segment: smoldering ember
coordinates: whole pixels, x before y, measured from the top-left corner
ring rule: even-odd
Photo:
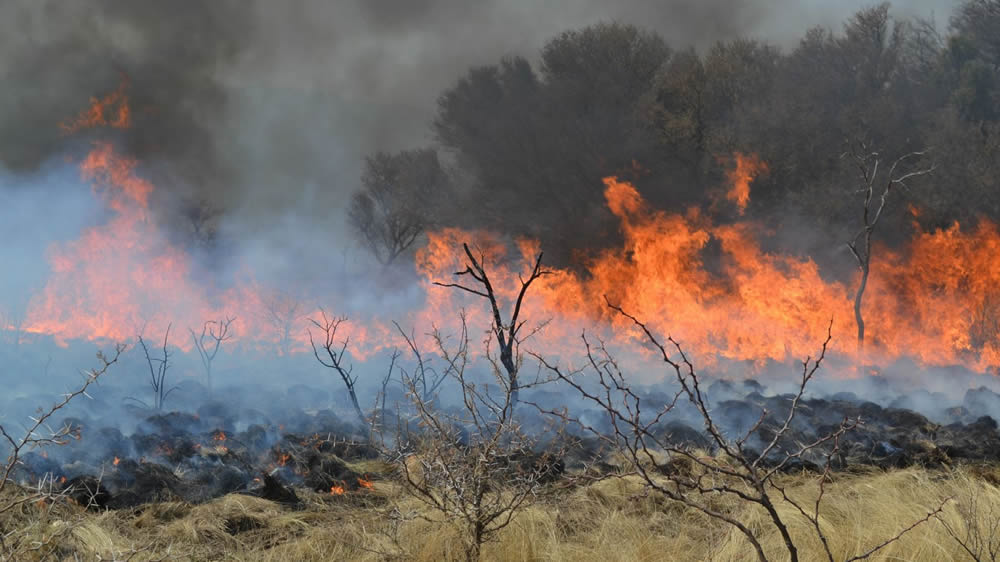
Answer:
[[[1000,0],[903,0],[890,4],[626,0],[622,2],[337,2],[75,3],[17,0],[0,7],[4,93],[0,98],[0,261],[0,560],[914,560],[998,560],[1000,540]]]

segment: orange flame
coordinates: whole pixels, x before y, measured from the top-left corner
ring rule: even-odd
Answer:
[[[726,194],[726,199],[736,204],[739,210],[739,214],[743,215],[749,202],[750,196],[750,183],[759,175],[768,171],[767,164],[756,155],[737,152],[733,155],[734,167],[726,174],[730,187]]]
[[[370,490],[374,490],[374,483],[370,480],[364,477],[358,477],[358,484],[363,488]]]
[[[119,457],[115,456],[113,462],[113,464],[114,466],[118,466],[120,462],[120,461]]]
[[[222,431],[220,430],[213,435],[213,440],[219,442],[224,442],[228,439],[227,438],[226,434]]]
[[[82,111],[74,120],[60,125],[64,132],[73,133],[82,129],[106,126],[121,129],[129,128],[131,124],[131,113],[128,101],[127,91],[129,84],[128,78],[124,78],[117,90],[100,99],[92,97],[88,108]]]
[[[330,489],[330,495],[343,495],[345,492],[344,486],[340,485],[333,485]]]
[[[554,320],[532,336],[530,345],[549,354],[573,354],[581,329],[602,326],[612,344],[635,344],[638,333],[604,306],[604,297],[645,321],[657,332],[675,336],[702,366],[723,359],[761,364],[813,355],[833,318],[833,350],[849,356],[855,352],[851,300],[858,283],[828,280],[810,258],[762,250],[763,227],[745,220],[717,225],[709,213],[697,208],[668,212],[651,209],[632,184],[610,176],[604,179],[607,208],[619,219],[624,245],[589,256],[576,270],[558,269],[533,284],[523,308],[533,321]],[[118,153],[110,143],[97,143],[81,163],[81,174],[111,211],[108,221],[86,230],[79,239],[50,247],[51,277],[29,303],[24,332],[50,334],[60,343],[71,339],[126,340],[138,333],[162,334],[168,324],[200,327],[206,318],[236,316],[234,345],[265,346],[283,353],[310,349],[305,327],[316,307],[258,282],[248,270],[234,286],[224,289],[193,275],[193,259],[159,231],[149,207],[155,201],[153,184],[142,177],[139,162]],[[887,362],[910,356],[927,365],[962,365],[983,372],[1000,366],[1000,230],[986,220],[964,229],[958,224],[931,232],[917,231],[911,242],[901,249],[876,248],[864,312],[869,336],[866,346],[870,360]],[[468,242],[484,260],[501,302],[511,304],[539,244],[531,239],[510,242],[490,233],[444,229],[428,233],[426,245],[417,252],[415,264],[426,293],[423,306],[401,318],[355,319],[342,327],[356,359],[402,343],[390,320],[409,326],[436,326],[454,333],[460,310],[467,310],[469,326],[488,326],[493,319],[476,296],[431,286],[433,281],[452,281],[454,272],[466,269],[461,243]],[[67,131],[106,126],[123,128],[132,125],[125,83],[117,92],[93,101],[90,108],[64,127]],[[749,201],[751,181],[769,168],[756,154],[734,154],[725,197],[743,213]],[[191,342],[180,337],[170,343],[189,351]]]

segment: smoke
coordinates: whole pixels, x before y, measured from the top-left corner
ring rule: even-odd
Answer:
[[[633,0],[616,3],[584,1],[466,3],[459,0],[298,2],[193,2],[181,7],[173,3],[101,1],[75,4],[22,0],[5,4],[0,31],[0,65],[5,85],[0,97],[0,163],[14,174],[32,173],[81,141],[63,134],[58,125],[87,108],[88,98],[114,91],[125,74],[130,80],[128,91],[136,125],[121,135],[129,152],[142,161],[165,198],[157,205],[174,223],[185,207],[205,202],[259,231],[262,221],[278,230],[288,211],[343,236],[343,205],[356,184],[363,155],[378,149],[394,150],[428,142],[435,97],[470,65],[491,63],[507,53],[533,57],[546,40],[562,31],[602,21],[636,22],[661,32],[674,47],[704,46],[716,40],[748,35],[791,46],[808,25],[837,26],[863,2],[761,0],[751,3]],[[909,0],[896,6],[899,15],[948,13],[957,0]]]

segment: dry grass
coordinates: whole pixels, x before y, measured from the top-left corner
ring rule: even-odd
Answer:
[[[296,510],[249,496],[231,495],[204,504],[162,503],[128,511],[90,514],[73,505],[28,505],[0,518],[3,531],[22,530],[27,544],[45,543],[47,547],[28,551],[17,560],[165,560],[251,560],[255,561],[398,560],[438,561],[460,559],[462,554],[455,531],[441,523],[421,518],[420,505],[408,500],[396,485],[381,479],[374,490],[334,497],[300,491],[306,507]],[[522,513],[495,543],[486,545],[483,559],[505,561],[585,561],[702,560],[739,561],[753,559],[742,536],[708,517],[654,495],[645,495],[637,481],[616,479],[603,481],[561,492]],[[966,468],[943,473],[914,469],[838,476],[827,488],[822,520],[835,556],[840,559],[863,551],[925,515],[946,497],[953,497],[941,516],[961,535],[969,524],[987,526],[1000,516],[1000,495],[995,470]],[[972,559],[934,519],[874,556],[872,560],[946,561]],[[740,520],[760,531],[760,540],[774,561],[787,558],[779,540],[760,512],[719,496],[713,507],[739,515]],[[804,520],[782,505],[804,561],[824,559],[817,540]],[[807,499],[815,495],[815,477],[804,475],[783,478],[797,498]],[[962,513],[962,507],[974,506],[975,514]]]

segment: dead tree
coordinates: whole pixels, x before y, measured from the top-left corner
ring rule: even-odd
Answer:
[[[68,423],[55,429],[48,424],[53,416],[73,400],[81,395],[89,398],[87,392],[90,386],[97,382],[117,361],[126,348],[120,344],[115,346],[113,354],[107,355],[98,351],[97,358],[99,363],[98,367],[85,372],[85,379],[82,385],[74,391],[64,394],[62,400],[47,409],[40,409],[37,415],[30,418],[30,423],[18,438],[6,427],[0,424],[0,437],[10,447],[0,475],[0,496],[8,484],[15,469],[22,464],[21,456],[28,450],[54,445],[59,446],[67,444],[75,429]],[[57,490],[51,475],[47,475],[30,493],[0,505],[0,515],[24,504],[53,499],[66,494],[65,490]]]
[[[919,168],[905,172],[901,171],[911,160],[920,158],[926,155],[926,151],[917,151],[906,154],[894,160],[886,174],[881,174],[882,157],[879,152],[872,151],[862,142],[857,147],[853,147],[849,154],[858,169],[863,186],[855,192],[864,196],[862,212],[862,226],[847,244],[855,260],[861,276],[854,298],[854,312],[857,328],[857,363],[859,375],[864,368],[864,354],[865,324],[862,311],[862,302],[870,275],[872,243],[875,229],[885,210],[889,196],[897,188],[907,189],[906,182],[911,179],[931,173],[935,168],[933,164],[927,168]]]
[[[222,343],[232,338],[231,327],[236,317],[228,317],[215,321],[206,321],[203,325],[200,335],[193,329],[189,329],[194,344],[198,352],[205,370],[207,387],[210,394],[212,390],[212,364],[221,347]]]
[[[938,515],[938,520],[948,534],[974,562],[1000,562],[1000,512],[991,500],[982,498],[978,491],[969,486],[957,499],[957,511],[958,521],[951,521],[942,515]]]
[[[386,409],[386,401],[388,394],[388,389],[389,385],[392,381],[395,370],[396,362],[401,355],[398,349],[394,349],[391,358],[390,365],[385,376],[381,382],[381,388],[379,392],[376,396],[371,423],[374,431],[376,428],[375,416],[374,412],[378,412],[379,415],[377,428],[385,427]]]
[[[355,412],[363,428],[367,426],[369,422],[360,407],[356,391],[357,376],[353,374],[353,365],[345,365],[346,353],[350,338],[346,336],[338,347],[337,338],[337,333],[340,327],[347,319],[343,317],[331,318],[321,309],[321,320],[310,319],[311,323],[323,333],[323,341],[318,346],[313,337],[312,330],[308,330],[310,342],[316,358],[321,365],[335,371],[341,378],[344,384]]]
[[[778,513],[777,505],[783,501],[791,504],[816,532],[830,561],[835,561],[821,523],[820,509],[825,481],[831,477],[832,464],[839,451],[841,437],[862,423],[860,419],[845,419],[831,432],[809,440],[798,440],[793,435],[793,423],[806,387],[821,366],[831,337],[829,332],[817,358],[804,360],[797,391],[789,400],[787,411],[774,417],[766,409],[746,432],[734,439],[726,436],[714,418],[701,385],[701,379],[678,342],[668,337],[670,352],[644,324],[617,306],[608,304],[610,308],[628,320],[642,332],[679,386],[671,401],[657,409],[647,410],[603,342],[594,345],[585,333],[582,337],[589,369],[596,377],[596,391],[580,380],[581,371],[568,372],[535,354],[546,369],[606,415],[611,427],[610,434],[569,416],[566,411],[541,411],[582,428],[627,460],[627,468],[623,475],[636,475],[648,489],[726,523],[738,530],[752,546],[759,561],[769,560],[754,530],[736,516],[714,508],[710,498],[719,495],[729,496],[765,510],[769,524],[779,533],[790,560],[796,562],[800,554],[790,534],[788,522]],[[709,441],[719,454],[713,456],[705,455],[691,446],[674,444],[657,429],[682,399],[688,401],[700,415]],[[823,457],[825,469],[819,478],[819,498],[812,507],[788,495],[775,477],[792,464],[808,456]],[[847,558],[848,562],[865,559],[941,512],[944,502],[924,518],[863,553]]]
[[[293,341],[292,336],[293,327],[302,317],[303,306],[300,300],[291,295],[276,291],[266,297],[265,308],[263,312],[264,319],[272,326],[278,343],[278,352],[282,355],[290,354]]]
[[[520,287],[509,322],[504,322],[496,292],[485,269],[485,257],[481,255],[479,259],[474,256],[467,244],[462,244],[468,261],[465,270],[456,272],[456,276],[469,275],[481,288],[468,287],[459,283],[448,283],[434,282],[437,286],[457,288],[488,300],[493,316],[491,331],[495,337],[499,347],[499,360],[506,373],[508,385],[511,389],[511,401],[514,408],[518,404],[520,387],[518,379],[521,357],[518,350],[521,340],[519,333],[525,322],[519,319],[525,294],[532,283],[549,272],[541,269],[542,253],[538,254],[530,274],[526,280],[519,275]]]
[[[509,378],[492,363],[498,387],[492,392],[489,385],[476,385],[465,375],[469,363],[468,332],[463,314],[461,334],[455,349],[448,349],[445,339],[437,330],[432,334],[438,353],[446,364],[445,374],[456,382],[461,394],[461,404],[456,408],[444,409],[425,399],[416,379],[404,373],[403,380],[414,415],[415,424],[400,423],[392,437],[392,446],[387,446],[384,434],[381,443],[383,453],[398,469],[403,478],[405,492],[438,514],[457,529],[462,538],[465,557],[469,561],[479,560],[483,545],[491,541],[512,522],[515,516],[536,501],[542,491],[545,481],[557,472],[557,461],[564,451],[540,450],[540,429],[535,427],[529,435],[514,418],[514,390]],[[566,443],[556,437],[551,443]]]
[[[407,343],[416,360],[416,365],[411,373],[405,373],[406,376],[420,392],[421,399],[427,402],[433,401],[436,392],[447,377],[446,374],[439,372],[431,367],[425,359],[416,344],[416,340],[412,331],[408,336],[397,322],[393,322],[400,334]]]
[[[162,353],[158,357],[151,354],[149,347],[141,335],[137,336],[137,340],[143,351],[147,364],[150,378],[149,382],[153,393],[152,409],[161,412],[166,399],[178,386],[167,388],[167,381],[166,377],[169,366],[169,360],[172,354],[168,350],[168,343],[170,330],[172,325],[168,324],[162,346]],[[127,397],[126,400],[132,400],[150,409],[149,404],[135,397]]]

